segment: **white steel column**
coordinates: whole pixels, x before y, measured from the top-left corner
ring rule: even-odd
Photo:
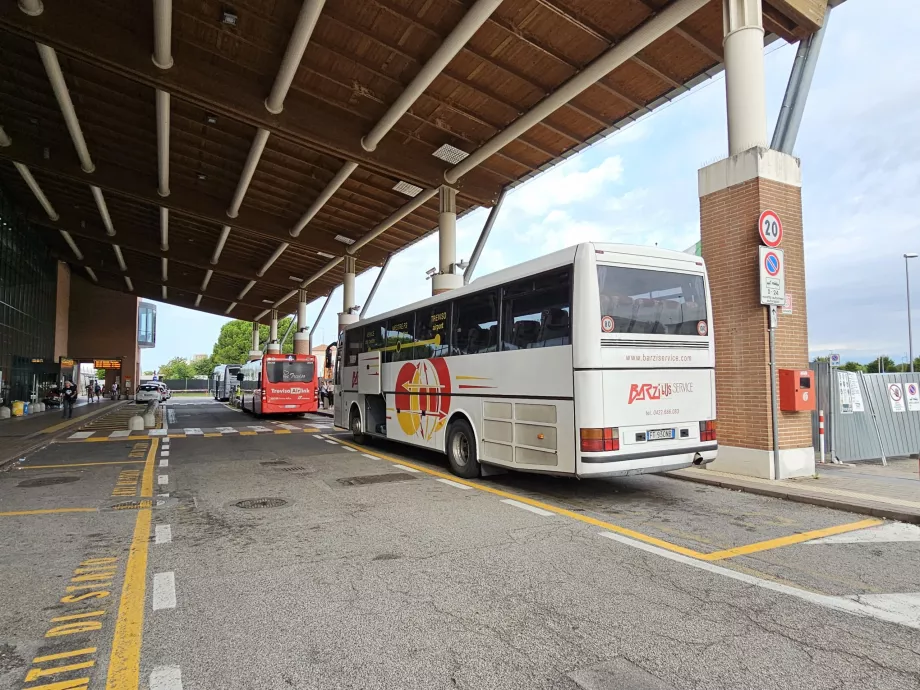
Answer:
[[[767,135],[764,64],[764,37],[761,0],[723,0],[724,52],[729,154],[733,156],[751,148],[767,146]]]
[[[259,348],[259,322],[253,322],[252,325],[251,348],[249,355],[249,360],[259,359],[262,354]]]
[[[456,267],[456,190],[447,186],[441,186],[440,191],[439,236],[439,272],[432,277],[432,294],[436,295],[463,286],[463,276],[455,273]]]
[[[307,324],[307,294],[305,290],[301,290],[298,295],[297,316],[297,330],[294,334],[294,354],[310,354],[310,339],[309,328]]]
[[[269,342],[267,346],[267,352],[270,354],[276,354],[280,353],[280,344],[278,338],[278,313],[276,309],[271,310],[270,323],[270,333]]]
[[[346,256],[344,262],[343,293],[343,307],[342,311],[339,315],[339,327],[353,323],[359,319],[357,314],[352,313],[355,306],[355,267],[356,261],[354,257],[350,256]]]

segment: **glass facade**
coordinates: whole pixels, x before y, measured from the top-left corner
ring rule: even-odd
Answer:
[[[140,348],[151,348],[155,347],[156,341],[156,305],[148,302],[140,302],[138,308],[138,324],[137,343]]]
[[[0,378],[0,397],[6,405],[12,400],[29,400],[34,386],[38,386],[40,392],[56,379],[57,366],[53,360],[56,296],[57,265],[49,250],[23,216],[17,213],[6,195],[0,189]]]

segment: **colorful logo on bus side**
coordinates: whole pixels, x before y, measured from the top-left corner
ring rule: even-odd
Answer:
[[[444,426],[450,409],[451,379],[449,368],[442,357],[413,363],[406,363],[400,369],[397,375],[395,387],[395,404],[398,422],[403,432],[409,436],[419,436],[428,441]]]

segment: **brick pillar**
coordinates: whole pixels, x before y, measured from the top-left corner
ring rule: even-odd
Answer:
[[[709,270],[716,349],[716,380],[719,456],[710,468],[744,475],[773,478],[768,330],[766,308],[759,304],[758,219],[763,209],[777,212],[783,224],[784,237],[780,248],[784,250],[786,292],[792,296],[792,312],[781,309],[776,337],[777,368],[807,369],[808,359],[800,164],[795,157],[765,148],[753,148],[699,170],[702,254]],[[780,478],[814,474],[810,412],[779,412]]]

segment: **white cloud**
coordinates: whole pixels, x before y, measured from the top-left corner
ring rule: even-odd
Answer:
[[[611,185],[621,181],[623,170],[622,159],[618,156],[610,156],[595,166],[585,169],[586,160],[581,157],[575,157],[553,168],[517,189],[510,196],[502,212],[521,213],[528,216],[542,216],[554,208],[587,202],[596,197]]]

